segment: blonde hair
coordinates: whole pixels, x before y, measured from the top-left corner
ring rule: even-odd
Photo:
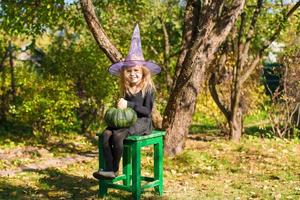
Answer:
[[[154,92],[156,91],[154,83],[152,79],[151,73],[149,69],[146,67],[142,65],[141,64],[142,72],[142,79],[140,83],[140,86],[142,93],[143,98],[147,92]],[[131,96],[132,94],[130,91],[130,85],[128,81],[126,81],[125,76],[125,68],[127,67],[123,67],[122,69],[121,67],[120,80],[120,91],[122,96],[125,96],[126,94]]]

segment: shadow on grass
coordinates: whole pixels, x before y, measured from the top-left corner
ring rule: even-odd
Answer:
[[[214,125],[204,124],[194,124],[190,126],[189,130],[189,134],[188,138],[192,140],[198,141],[202,141],[207,142],[212,141],[219,138],[226,138],[226,136],[222,134],[221,133],[220,129],[218,127]]]
[[[36,184],[38,186],[34,186],[27,184],[22,184],[22,186],[14,185],[5,181],[0,181],[0,199],[8,199],[12,200],[23,199],[73,199],[98,199],[98,181],[92,178],[76,176],[64,173],[56,169],[49,169],[40,171],[31,170],[43,176],[38,180]],[[130,199],[131,195],[130,193],[116,192],[109,191],[108,195],[109,199]]]
[[[27,184],[17,185],[19,184],[13,185],[10,183],[13,181],[8,182],[7,179],[0,180],[0,199],[7,199],[11,200],[24,199],[51,199],[55,200],[60,199],[102,199],[98,195],[98,190],[99,188],[98,181],[90,177],[85,177],[77,176],[66,173],[54,168],[44,170],[27,170],[27,172],[35,172],[42,176],[36,181],[36,185]],[[105,199],[113,199],[124,200],[131,199],[131,193],[112,189],[108,189],[108,193]],[[161,199],[161,197],[156,195],[154,191],[146,191],[143,194],[143,199]],[[33,182],[32,180],[27,183]]]
[[[276,137],[272,134],[272,130],[271,126],[266,126],[263,128],[258,127],[260,126],[248,126],[250,127],[245,127],[244,130],[245,131],[244,135],[254,136],[262,138],[272,138]]]
[[[2,142],[5,142],[5,139],[8,139],[16,143],[26,143],[31,144],[35,141],[32,140],[34,136],[32,133],[32,128],[25,124],[15,124],[11,122],[7,122],[6,124],[2,125],[0,125],[0,144],[1,146]]]
[[[76,142],[71,139],[67,139],[69,135],[65,133],[57,135],[54,135],[55,139],[50,142],[48,139],[46,143],[38,139],[33,133],[31,127],[25,124],[15,123],[11,122],[7,122],[3,125],[0,125],[0,146],[12,144],[12,148],[17,145],[21,144],[21,146],[36,146],[46,148],[52,152],[73,153],[81,155],[91,154],[95,153],[90,150],[84,150],[79,147]],[[76,134],[75,132],[71,134]]]
[[[211,125],[201,125],[195,124],[190,126],[189,133],[191,135],[191,139],[205,141],[210,141],[214,139],[215,138],[229,138],[229,133],[221,133],[221,131],[217,126]],[[256,125],[252,125],[254,126],[248,126],[244,128],[244,135],[251,136],[253,136],[263,138],[271,138],[276,137],[272,134],[272,130],[271,126],[266,126],[262,128]]]
[[[91,186],[92,187],[97,185],[97,181],[90,178],[71,175],[61,172],[55,169],[49,169],[41,171],[31,170],[44,176],[36,182],[37,186],[33,186],[25,184],[22,184],[22,186],[12,185],[6,182],[0,182],[0,199],[47,199],[83,199],[97,196],[96,190],[91,190]]]
[[[213,125],[203,124],[204,125],[198,124],[194,124],[190,126],[189,130],[189,134],[194,134],[209,133],[216,134],[220,131],[217,126]]]

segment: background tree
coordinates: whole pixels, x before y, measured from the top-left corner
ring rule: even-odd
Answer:
[[[270,109],[268,110],[270,123],[272,130],[272,132],[275,136],[289,138],[299,137],[300,123],[300,92],[299,94],[300,86],[300,70],[299,66],[300,62],[299,41],[299,25],[297,24],[299,15],[291,18],[291,25],[288,30],[284,33],[282,37],[282,41],[285,45],[285,51],[278,53],[278,61],[281,67],[276,71],[281,78],[280,80],[280,84],[274,92],[270,92],[272,96]]]
[[[0,52],[2,56],[0,68],[1,75],[0,98],[0,123],[5,123],[7,118],[10,104],[15,102],[17,93],[17,84],[15,78],[15,62],[16,51],[18,51],[18,47],[13,42],[20,38],[31,37],[33,38],[38,35],[46,31],[46,28],[50,28],[55,25],[57,25],[58,20],[64,17],[64,0],[46,1],[37,1],[31,2],[19,1],[15,2],[6,0],[8,1],[1,1],[0,5],[1,33],[1,48]]]
[[[214,100],[226,118],[230,129],[230,136],[235,141],[239,141],[243,131],[243,121],[245,110],[243,110],[242,94],[244,99],[248,98],[245,95],[244,90],[246,82],[253,73],[261,61],[271,43],[275,41],[279,36],[282,30],[286,27],[288,20],[300,5],[300,1],[293,5],[290,4],[286,5],[275,2],[257,0],[256,4],[254,7],[251,1],[248,2],[245,10],[241,16],[237,25],[220,51],[220,55],[217,59],[209,82],[211,94]],[[218,82],[220,87],[224,86],[221,80],[226,74],[226,73],[230,75],[231,79],[228,105],[226,105],[225,101],[222,101],[219,94],[221,90],[215,89]],[[228,62],[230,59],[232,64],[232,69],[226,69],[226,62],[229,67]]]
[[[57,25],[57,24],[61,18],[66,17],[65,6],[64,0],[55,0],[33,1],[16,1],[2,0],[0,6],[1,4],[0,15],[2,28],[4,34],[11,37],[14,36],[19,36],[22,34],[27,36],[36,36]]]
[[[167,134],[165,140],[165,150],[170,155],[174,155],[181,152],[185,145],[185,139],[188,133],[188,128],[191,122],[195,107],[195,101],[201,89],[201,84],[204,79],[204,73],[208,65],[211,61],[218,48],[226,38],[236,20],[243,8],[244,1],[232,1],[230,5],[225,1],[200,2],[190,0],[192,1],[187,1],[184,20],[184,27],[181,50],[176,67],[173,88],[171,92],[165,112],[163,125],[167,130]]]

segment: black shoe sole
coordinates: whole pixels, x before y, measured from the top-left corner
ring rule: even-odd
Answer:
[[[116,177],[110,177],[104,176],[98,173],[99,172],[94,172],[93,175],[93,177],[99,180],[101,179],[110,180],[114,179]]]

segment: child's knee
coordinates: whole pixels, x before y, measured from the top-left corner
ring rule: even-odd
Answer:
[[[102,133],[101,137],[103,144],[109,143],[110,138],[112,135],[112,131],[108,130],[106,130]]]
[[[108,138],[112,135],[112,131],[108,130],[105,130],[102,135],[102,138],[107,138],[108,136]]]
[[[120,147],[123,146],[123,142],[124,138],[122,137],[119,136],[121,135],[117,135],[113,134],[112,137],[113,143],[116,147]]]

